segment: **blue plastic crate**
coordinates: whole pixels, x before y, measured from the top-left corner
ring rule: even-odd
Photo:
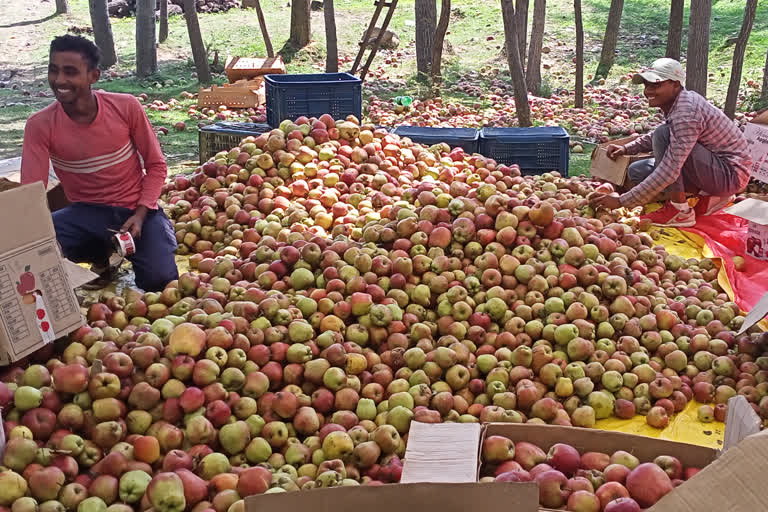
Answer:
[[[360,120],[362,111],[362,80],[348,73],[329,73],[327,74],[271,74],[265,76],[266,92],[267,121],[270,126],[277,127],[284,119],[294,120],[300,116],[317,117],[328,113],[335,119],[342,119],[349,115],[355,115]]]
[[[517,164],[524,174],[539,174],[555,170],[567,177],[569,166],[569,135],[562,127],[539,127],[513,128],[484,128],[480,131],[479,152],[485,156],[492,158],[499,163],[507,165]]]
[[[200,128],[198,132],[199,137],[199,155],[200,163],[203,163],[213,156],[222,151],[227,151],[238,145],[243,138],[250,136],[257,136],[263,133],[268,132],[272,129],[269,125],[262,123],[230,122],[221,122]]]
[[[470,128],[449,128],[429,127],[403,126],[395,127],[393,133],[403,137],[408,137],[414,142],[426,145],[432,145],[444,142],[452,147],[461,147],[465,152],[470,154],[478,152],[479,146],[479,134],[478,130]]]

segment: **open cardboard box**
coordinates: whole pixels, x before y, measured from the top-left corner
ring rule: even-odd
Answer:
[[[642,462],[652,462],[657,455],[670,455],[679,459],[685,466],[704,468],[701,472],[675,489],[646,512],[716,511],[753,512],[766,509],[765,504],[768,500],[768,488],[765,484],[765,471],[768,466],[768,431],[760,432],[761,421],[744,397],[736,396],[730,400],[722,451],[696,445],[617,432],[559,426],[499,423],[488,424],[484,429],[483,438],[493,435],[505,436],[515,441],[526,441],[536,444],[546,451],[554,444],[562,442],[572,445],[581,452],[592,451],[607,453],[622,450],[632,453]]]
[[[312,510],[316,512],[356,511],[389,512],[396,510],[428,512],[463,512],[482,509],[487,512],[536,512],[538,508],[538,486],[533,483],[478,483],[479,453],[483,427],[479,424],[461,424],[457,423],[431,424],[412,422],[408,437],[408,445],[400,484],[377,486],[355,486],[246,497],[246,512],[281,512],[289,510]]]
[[[611,144],[622,145],[629,143],[637,138],[635,135],[630,137],[616,139],[596,146],[591,155],[591,161],[590,172],[591,176],[614,184],[629,189],[631,185],[628,179],[627,172],[629,165],[636,161],[644,159],[651,158],[651,154],[643,153],[632,155],[623,155],[614,160],[608,157],[606,148]]]
[[[751,172],[751,177],[763,182],[768,183],[768,110],[766,110],[745,125],[744,134],[747,141],[753,162],[753,166]]]
[[[46,194],[42,183],[35,183],[0,192],[0,225],[3,235],[0,239],[0,364],[7,364],[19,360],[58,338],[67,334],[81,326],[84,322],[73,288],[98,277],[92,272],[62,258],[56,239],[51,215],[46,202]]]

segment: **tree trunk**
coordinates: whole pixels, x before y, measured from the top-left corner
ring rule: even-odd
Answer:
[[[523,65],[526,59],[526,51],[528,27],[528,18],[529,0],[516,0],[515,9],[515,17],[517,34],[521,65]]]
[[[451,8],[451,0],[442,0],[439,20],[436,29],[432,50],[431,69],[432,83],[433,87],[439,85],[442,79],[441,70],[443,46],[449,23]]]
[[[324,17],[327,46],[326,67],[326,73],[333,73],[338,72],[338,57],[337,36],[335,18],[335,13],[333,0],[323,0]]]
[[[611,3],[602,48],[601,55],[595,75],[595,79],[607,77],[614,62],[616,46],[623,8],[624,0],[611,0]]]
[[[95,43],[99,49],[101,55],[100,68],[106,69],[116,64],[118,60],[115,50],[114,39],[107,7],[107,0],[89,0],[89,8]]]
[[[668,29],[667,43],[665,56],[679,61],[681,54],[682,31],[683,27],[684,0],[671,0],[669,28]]]
[[[763,72],[763,80],[761,88],[761,97],[760,95],[761,104],[765,105],[768,101],[768,49],[766,52],[766,61],[765,66]]]
[[[259,24],[263,37],[265,44],[267,55],[270,58],[274,57],[274,52],[263,12],[261,5],[259,0],[255,0],[255,7]]]
[[[708,74],[709,36],[712,0],[691,0],[688,36],[686,72],[686,88],[697,92],[706,97]]]
[[[186,22],[194,61],[197,72],[199,82],[204,85],[209,85],[211,82],[211,74],[206,52],[199,24],[196,8],[196,0],[184,0],[184,15]]]
[[[138,77],[145,77],[154,73],[157,69],[156,35],[155,30],[155,0],[137,0],[136,5],[136,72]]]
[[[310,0],[291,0],[290,35],[290,44],[295,49],[302,48],[310,43],[311,33]]]
[[[417,67],[417,72],[426,76],[430,76],[430,67],[432,59],[432,52],[437,21],[436,0],[415,0],[415,25],[416,35],[415,40]]]
[[[513,0],[501,0],[503,24],[504,24],[505,43],[509,72],[513,83],[517,117],[519,126],[524,127],[531,126],[530,113],[530,108],[526,86],[526,83],[518,46],[518,39],[516,31],[516,20]]]
[[[159,34],[158,39],[161,44],[166,41],[168,37],[168,0],[160,0],[160,11]]]
[[[56,9],[56,14],[65,14],[70,13],[70,9],[69,5],[68,0],[57,0],[55,1]]]
[[[742,26],[735,45],[730,79],[724,108],[724,112],[729,118],[733,119],[735,113],[742,73],[745,49],[751,32],[756,13],[757,5],[757,0],[747,0]]]
[[[577,108],[583,108],[584,104],[583,70],[584,64],[584,37],[581,0],[574,0],[575,25],[576,33],[576,52],[575,89],[575,97],[574,106]]]
[[[535,0],[528,59],[525,75],[526,76],[528,91],[538,94],[541,87],[541,58],[545,25],[546,7],[546,0]]]

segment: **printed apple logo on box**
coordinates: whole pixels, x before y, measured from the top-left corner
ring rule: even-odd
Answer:
[[[25,265],[24,272],[19,277],[16,283],[16,290],[22,297],[22,303],[30,305],[34,304],[36,309],[35,316],[38,328],[43,338],[46,342],[50,342],[54,340],[54,335],[52,326],[40,290],[36,288],[36,280],[30,265]]]
[[[36,283],[34,274],[30,270],[31,266],[26,264],[23,274],[20,275],[16,284],[17,291],[23,298],[23,302],[26,304],[32,304],[35,302],[34,297],[34,292],[36,288]]]

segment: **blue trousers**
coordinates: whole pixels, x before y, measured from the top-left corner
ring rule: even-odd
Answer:
[[[132,215],[133,211],[126,208],[84,203],[75,203],[53,213],[53,219],[57,240],[65,257],[75,262],[86,262],[106,267],[112,250],[111,238],[115,234],[109,230],[119,230],[126,220]],[[135,240],[137,252],[128,258],[132,263],[137,287],[147,291],[160,291],[170,282],[179,277],[174,255],[177,245],[172,225],[162,210],[149,211],[143,225],[141,236]]]

